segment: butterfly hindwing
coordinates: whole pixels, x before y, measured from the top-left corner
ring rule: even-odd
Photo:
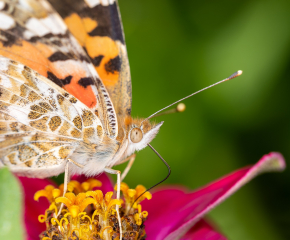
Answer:
[[[7,165],[15,172],[24,175],[37,177],[44,177],[52,175],[48,170],[53,169],[53,176],[63,171],[65,161],[73,152],[80,142],[91,144],[96,144],[100,142],[102,138],[102,123],[93,113],[90,109],[67,92],[36,72],[24,65],[4,57],[0,57],[0,159],[3,165]]]

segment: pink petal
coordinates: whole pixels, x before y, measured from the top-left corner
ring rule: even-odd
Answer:
[[[37,179],[22,177],[18,177],[22,185],[25,198],[24,205],[24,220],[27,236],[27,240],[39,240],[39,234],[45,230],[45,224],[38,221],[38,216],[45,213],[45,211],[49,206],[49,202],[44,198],[40,198],[38,203],[34,199],[34,195],[38,190],[42,190],[46,186],[50,184],[55,185],[50,181],[46,179]]]
[[[102,182],[102,186],[96,189],[102,190],[104,194],[105,193],[109,191],[114,191],[113,184],[110,178],[104,173],[103,173],[99,175],[94,178]],[[72,178],[72,180],[76,180],[80,182],[81,183],[88,179],[89,178],[84,175],[74,175]]]
[[[226,237],[223,236],[219,233],[214,230],[210,224],[203,219],[201,219],[180,239],[183,240],[226,240]]]
[[[272,153],[263,156],[258,163],[253,166],[246,167],[230,174],[192,193],[186,193],[175,187],[169,189],[161,190],[153,194],[152,200],[148,201],[144,201],[143,208],[149,212],[148,220],[146,222],[146,232],[149,240],[152,239],[160,240],[167,239],[178,239],[190,229],[199,220],[208,212],[217,205],[223,201],[237,190],[256,176],[264,172],[275,171],[282,171],[285,167],[285,162],[282,155],[278,153]]]

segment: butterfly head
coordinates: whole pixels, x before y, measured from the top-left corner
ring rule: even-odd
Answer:
[[[125,155],[129,155],[146,147],[154,138],[157,134],[163,122],[157,123],[159,124],[151,123],[149,120],[145,119],[134,119],[130,118],[126,123],[128,131],[127,137],[128,141],[127,154]]]

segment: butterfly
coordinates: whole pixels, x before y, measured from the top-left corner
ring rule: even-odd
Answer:
[[[115,0],[0,0],[0,167],[7,166],[13,172],[21,176],[44,178],[54,176],[65,171],[65,188],[70,174],[83,174],[91,176],[105,172],[117,174],[117,199],[120,195],[120,182],[127,174],[135,159],[134,152],[149,146],[164,161],[154,148],[149,144],[158,132],[163,122],[152,124],[149,119],[165,109],[205,89],[240,75],[241,70],[221,81],[188,96],[158,111],[145,119],[131,117],[132,90],[129,63],[118,5]],[[111,167],[129,161],[122,175]]]

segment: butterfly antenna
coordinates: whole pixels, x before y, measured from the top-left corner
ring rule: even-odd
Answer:
[[[137,198],[133,203],[134,204],[132,204],[130,209],[131,209],[136,201],[143,195],[147,192],[163,182],[169,177],[171,173],[171,169],[169,165],[157,151],[149,144],[148,145],[157,155],[163,162],[166,166],[168,170],[168,173],[166,177],[162,180],[145,191],[140,195]]]
[[[149,119],[157,115],[159,116],[164,114],[157,114],[164,110],[184,100],[205,90],[206,90],[223,82],[230,80],[239,76],[242,74],[242,70],[240,70],[229,76],[229,77],[218,82],[204,88],[185,97],[165,107],[151,115],[147,118],[145,119]]]

